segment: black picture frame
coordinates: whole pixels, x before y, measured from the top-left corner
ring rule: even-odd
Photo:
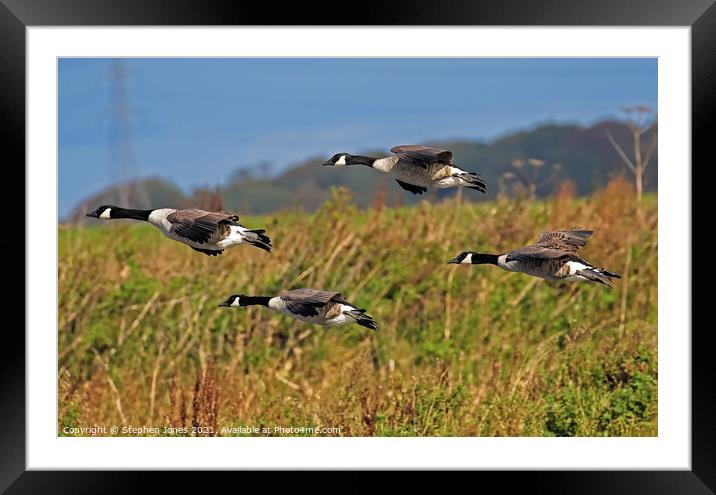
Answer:
[[[11,201],[24,205],[25,173],[17,164],[25,162],[25,28],[31,26],[198,25],[516,25],[691,26],[692,58],[692,162],[706,162],[713,138],[708,133],[716,117],[714,91],[716,76],[716,7],[713,0],[603,0],[598,2],[586,0],[490,1],[466,0],[434,1],[429,4],[405,1],[344,4],[340,10],[297,2],[277,7],[266,2],[229,3],[176,1],[47,0],[0,0],[0,122],[4,123],[5,179],[18,196]],[[26,471],[25,375],[25,339],[18,325],[9,324],[8,308],[34,308],[33,301],[25,300],[25,267],[15,260],[25,259],[24,232],[29,227],[23,222],[22,237],[16,212],[11,231],[0,236],[0,249],[12,278],[6,280],[4,305],[3,358],[0,363],[0,493],[103,493],[151,486],[138,478],[152,473]],[[714,368],[707,337],[712,325],[707,325],[692,334],[692,471],[652,471],[480,472],[481,481],[509,482],[511,486],[524,481],[532,493],[714,493],[716,482],[716,425],[713,415],[715,389],[711,382]],[[184,487],[196,475],[176,474],[161,477],[165,488],[180,482]],[[355,472],[347,478],[357,481],[353,487],[369,488]],[[672,328],[668,331],[689,332],[689,328]],[[47,228],[53,228],[54,220],[49,218]],[[354,483],[344,478],[343,484]]]

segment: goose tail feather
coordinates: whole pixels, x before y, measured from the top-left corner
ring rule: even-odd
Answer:
[[[593,268],[583,269],[576,272],[577,275],[580,275],[590,281],[602,284],[612,289],[612,285],[610,280],[610,276],[605,273]]]
[[[269,252],[271,251],[271,241],[269,237],[265,235],[265,229],[257,229],[251,230],[247,229],[241,233],[242,237],[244,241],[251,245],[259,248]]]
[[[487,187],[486,183],[484,179],[481,175],[474,172],[463,172],[455,175],[466,183],[465,187],[479,191],[485,194]]]
[[[366,314],[366,309],[356,309],[346,312],[354,319],[356,323],[360,325],[375,331],[377,329],[377,325],[371,316]]]

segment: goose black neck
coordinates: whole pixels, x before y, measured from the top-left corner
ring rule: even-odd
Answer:
[[[112,219],[122,218],[139,220],[146,221],[148,220],[149,216],[154,210],[148,210],[128,209],[116,207],[113,207],[110,214]]]
[[[373,157],[358,155],[352,155],[346,162],[347,165],[363,165],[367,166],[372,167],[373,163],[378,159]]]
[[[242,306],[258,305],[267,306],[271,297],[267,296],[241,296],[238,303]]]
[[[498,259],[499,255],[493,254],[474,254],[472,257],[472,264],[489,264],[498,265]]]

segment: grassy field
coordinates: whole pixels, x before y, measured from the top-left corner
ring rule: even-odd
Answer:
[[[373,209],[358,212],[343,189],[313,215],[292,212],[243,219],[248,227],[266,227],[275,247],[271,254],[244,245],[211,259],[164,237],[153,226],[122,223],[89,228],[61,227],[59,233],[59,434],[86,425],[155,427],[160,435],[239,435],[252,433],[221,428],[264,427],[272,434],[306,435],[315,432],[275,432],[274,427],[332,428],[322,434],[352,436],[433,436],[657,436],[657,196],[646,196],[639,216],[630,185],[618,180],[589,198],[573,198],[568,188],[542,203],[500,198],[495,202],[470,204],[453,201],[396,209],[383,208],[378,197]],[[554,285],[490,266],[458,266],[445,263],[461,251],[503,252],[534,241],[541,231],[578,225],[597,231],[581,254],[591,262],[623,274],[612,290],[593,284]],[[264,308],[232,309],[216,307],[231,294],[271,295],[296,286],[342,291],[348,300],[367,309],[379,324],[377,333],[356,325],[326,329],[297,322]]]

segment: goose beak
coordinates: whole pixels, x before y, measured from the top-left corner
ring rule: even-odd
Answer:
[[[99,218],[99,216],[96,211],[92,211],[94,212],[87,213],[86,216],[88,217],[95,218]]]
[[[226,301],[222,302],[222,303],[217,306],[219,307],[230,307],[230,303],[229,305],[228,301]]]
[[[322,163],[323,166],[332,166],[333,164],[331,160],[330,159]]]
[[[462,262],[457,258],[459,257],[456,257],[447,262],[449,263],[447,264],[459,264]]]

